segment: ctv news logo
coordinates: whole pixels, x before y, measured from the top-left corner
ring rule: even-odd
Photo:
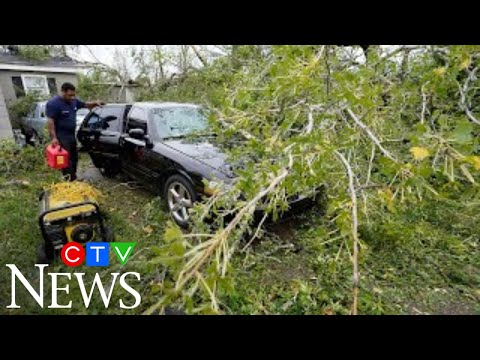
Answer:
[[[109,266],[109,251],[111,245],[113,251],[122,265],[122,266],[126,264],[137,243],[107,243],[91,242],[86,244],[86,251],[80,243],[71,242],[63,246],[61,253],[61,258],[64,264],[70,267],[76,267],[82,265],[86,257],[86,265],[89,267],[105,267]]]
[[[38,284],[32,284],[14,264],[5,265],[11,270],[11,304],[6,308],[13,309],[19,309],[22,305],[16,295],[16,287],[21,284],[40,307],[44,308],[45,304],[44,297],[44,281],[49,278],[51,283],[51,301],[48,309],[66,309],[74,307],[73,301],[67,299],[70,292],[70,281],[76,281],[81,294],[84,306],[88,309],[94,297],[100,295],[105,307],[109,307],[113,292],[117,284],[134,299],[132,305],[120,298],[117,305],[122,309],[134,309],[141,304],[141,296],[126,280],[136,279],[137,284],[141,279],[138,272],[111,273],[109,280],[102,279],[99,273],[95,273],[93,282],[88,290],[85,281],[85,273],[49,273],[45,277],[45,269],[49,266],[45,264],[35,264],[38,269]],[[87,243],[85,247],[77,243],[71,242],[63,246],[60,255],[64,264],[70,267],[77,267],[85,263],[87,267],[109,267],[111,249],[123,267],[126,264],[135,247],[136,243]],[[62,287],[59,286],[59,279],[62,279]],[[62,301],[58,300],[61,293]],[[107,275],[102,271],[102,277]]]

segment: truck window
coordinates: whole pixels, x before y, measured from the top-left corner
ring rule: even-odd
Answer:
[[[103,124],[103,129],[116,132],[120,131],[119,126],[122,121],[124,113],[124,107],[122,106],[114,106],[108,107],[104,107],[101,115],[103,119],[107,119],[108,117],[112,117],[109,121],[105,121]]]
[[[94,110],[93,110],[89,117],[88,116],[86,121],[84,127],[89,130],[94,130],[101,129],[101,120],[102,112],[103,108],[98,108]]]
[[[133,107],[131,111],[130,112],[129,117],[130,119],[134,119],[144,121],[146,122],[147,120],[147,115],[146,110],[138,107]]]
[[[135,107],[134,106],[130,112],[127,123],[126,131],[127,133],[131,130],[133,129],[140,128],[144,130],[145,134],[147,134],[148,133],[147,128],[147,114],[145,110],[141,108]]]

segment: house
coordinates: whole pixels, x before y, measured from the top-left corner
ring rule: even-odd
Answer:
[[[54,95],[58,92],[59,87],[65,82],[77,83],[77,74],[83,70],[84,66],[70,58],[66,57],[53,57],[43,61],[36,61],[23,58],[14,53],[5,51],[0,53],[0,139],[13,137],[12,124],[7,111],[9,103],[22,97],[29,93],[36,92],[47,96]]]
[[[109,83],[105,82],[101,83],[96,83],[97,86],[100,86],[106,89],[107,96],[105,100],[106,102],[119,103],[132,103],[136,101],[137,91],[143,86],[131,80],[125,83]]]

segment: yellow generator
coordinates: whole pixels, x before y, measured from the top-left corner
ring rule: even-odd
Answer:
[[[94,241],[108,242],[113,241],[113,236],[111,230],[105,223],[105,218],[99,208],[98,199],[101,195],[96,189],[85,183],[76,181],[56,184],[47,189],[40,194],[39,201],[40,214],[39,217],[39,224],[44,241],[44,245],[40,246],[37,253],[37,263],[51,263],[59,254],[64,245],[69,242],[76,242],[82,244]]]

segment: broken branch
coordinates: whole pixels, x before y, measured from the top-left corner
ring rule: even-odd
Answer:
[[[375,144],[381,151],[385,156],[396,163],[400,162],[388,151],[388,150],[384,148],[380,141],[373,133],[358,117],[350,108],[346,108],[347,111],[358,127],[360,127]]]
[[[470,120],[478,125],[480,125],[480,120],[477,119],[474,115],[470,109],[470,107],[467,100],[467,95],[469,88],[471,80],[472,82],[475,78],[476,73],[478,70],[478,68],[473,69],[475,70],[469,71],[469,75],[466,80],[463,86],[463,88],[459,83],[458,85],[460,93],[461,98],[460,101],[460,106],[465,112],[467,116]]]
[[[352,260],[353,264],[353,301],[352,314],[357,316],[358,298],[359,272],[358,265],[358,245],[359,241],[358,234],[358,214],[357,195],[354,184],[355,176],[351,167],[347,159],[338,151],[333,151],[336,155],[344,165],[346,169],[349,181],[349,192],[351,197],[352,205],[352,227],[353,249],[353,256]]]

